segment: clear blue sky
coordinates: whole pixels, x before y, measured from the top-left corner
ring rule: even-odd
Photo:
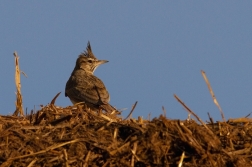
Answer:
[[[64,96],[65,85],[74,67],[77,56],[86,48],[89,39],[94,53],[100,59],[107,59],[109,63],[101,65],[94,74],[103,80],[111,96],[111,104],[119,108],[128,108],[122,115],[126,116],[134,102],[139,101],[132,117],[142,116],[146,119],[150,112],[152,118],[162,114],[162,105],[167,109],[167,117],[174,119],[183,119],[187,118],[187,113],[179,103],[174,99],[173,94],[177,94],[194,112],[204,120],[208,120],[207,113],[208,111],[215,120],[222,120],[218,109],[214,104],[199,70],[206,72],[216,96],[224,112],[226,119],[245,116],[252,111],[252,79],[251,75],[252,69],[252,1],[146,1],[65,1],[0,1],[0,8],[0,86],[0,115],[12,114],[15,109],[14,59],[13,52],[17,51],[20,58],[20,68],[27,74],[28,78],[22,76],[21,81],[24,106],[29,111],[34,108],[39,109],[40,104],[47,105],[57,93],[62,92],[55,104],[63,107],[71,105],[70,100]]]

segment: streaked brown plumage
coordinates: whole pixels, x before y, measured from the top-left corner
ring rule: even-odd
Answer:
[[[108,62],[107,60],[98,60],[94,55],[92,52],[91,46],[89,41],[85,52],[78,56],[75,67],[69,79],[66,84],[65,90],[65,94],[66,98],[68,96],[73,104],[77,103],[82,102],[86,103],[89,107],[93,109],[96,108],[96,109],[101,108],[107,111],[107,112],[111,112],[116,109],[109,104],[110,97],[108,92],[103,82],[97,77],[93,75],[94,72],[96,68],[100,65]]]

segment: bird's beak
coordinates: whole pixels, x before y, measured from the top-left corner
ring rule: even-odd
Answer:
[[[96,62],[96,66],[98,66],[105,63],[110,62],[106,60],[99,60]]]

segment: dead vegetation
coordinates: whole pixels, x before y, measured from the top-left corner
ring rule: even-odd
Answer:
[[[227,122],[210,123],[204,126],[200,125],[192,120],[170,120],[161,115],[160,117],[152,120],[135,119],[123,120],[119,117],[115,115],[107,115],[103,113],[98,113],[90,110],[83,105],[75,106],[64,108],[49,104],[37,112],[24,117],[14,116],[0,116],[0,161],[1,167],[6,166],[86,166],[136,166],[140,167],[145,166],[179,166],[179,161],[183,167],[202,166],[202,167],[223,166],[251,166],[251,143],[252,127],[249,119],[234,120]]]
[[[50,104],[41,107],[39,111],[32,111],[30,114],[23,116],[19,97],[22,97],[20,92],[20,96],[17,95],[16,112],[11,116],[0,116],[0,167],[25,166],[31,167],[36,166],[56,167],[63,166],[68,167],[72,166],[81,167],[95,166],[100,167],[126,166],[133,167],[160,167],[200,167],[247,167],[252,166],[252,153],[251,148],[252,126],[250,118],[242,118],[225,121],[224,115],[215,97],[208,80],[206,80],[209,89],[215,103],[220,110],[223,118],[223,122],[215,122],[209,117],[209,122],[205,123],[192,111],[175,95],[174,96],[178,101],[197,120],[171,120],[166,118],[164,109],[164,114],[157,118],[150,120],[145,120],[140,117],[136,119],[131,118],[130,115],[136,106],[134,105],[127,119],[122,119],[118,113],[114,113],[108,114],[101,111],[100,112],[92,111],[83,104],[63,108],[54,104],[59,94],[57,94]],[[204,72],[202,71],[204,78],[207,79]]]

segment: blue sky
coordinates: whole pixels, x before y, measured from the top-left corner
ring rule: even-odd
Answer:
[[[63,107],[71,105],[70,100],[64,96],[65,85],[74,67],[76,59],[81,52],[85,50],[88,40],[90,40],[93,51],[97,58],[109,60],[109,63],[102,65],[96,70],[95,75],[102,79],[110,93],[111,99],[110,103],[118,108],[129,108],[123,112],[123,116],[127,115],[134,102],[139,101],[132,117],[142,116],[147,119],[149,112],[152,118],[162,114],[162,106],[166,108],[168,118],[177,119],[183,119],[187,118],[187,113],[179,103],[174,99],[173,94],[179,96],[191,110],[204,120],[208,120],[207,113],[208,111],[215,120],[222,120],[218,109],[214,104],[201,74],[200,69],[205,71],[217,98],[224,112],[226,119],[232,118],[243,117],[251,112],[252,86],[251,70],[252,54],[252,1],[227,1],[98,1],[0,1],[0,77],[0,114],[5,115],[13,113],[15,108],[14,59],[13,52],[17,51],[20,58],[20,68],[27,74],[28,78],[21,77],[23,101],[24,108],[29,111],[35,107],[38,111],[40,104],[47,105],[58,92],[62,92],[55,104]]]

